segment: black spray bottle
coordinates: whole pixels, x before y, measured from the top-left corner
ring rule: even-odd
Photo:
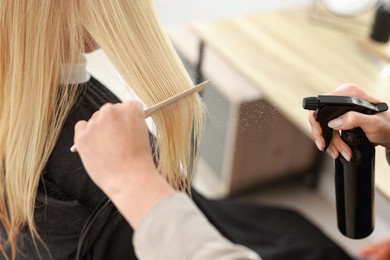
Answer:
[[[374,212],[375,176],[374,172],[375,166],[375,146],[367,138],[363,130],[357,127],[350,130],[342,131],[341,136],[342,140],[352,148],[352,157],[350,161],[345,160],[341,155],[335,160],[335,176],[337,217],[338,227],[341,233],[350,238],[359,239],[369,236],[372,232],[374,228]],[[323,95],[316,97],[308,97],[303,99],[303,109],[315,110],[315,118],[320,123],[325,141],[324,152],[327,149],[332,139],[333,129],[328,127],[328,122],[344,114],[349,111],[354,111],[369,115],[371,115],[388,110],[387,103],[372,104],[366,101],[347,96],[331,96]]]

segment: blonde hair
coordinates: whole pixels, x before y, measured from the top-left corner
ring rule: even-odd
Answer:
[[[0,48],[1,52],[0,74],[0,217],[12,249],[12,259],[16,253],[15,239],[22,228],[27,224],[34,237],[39,237],[34,222],[34,204],[41,173],[55,145],[57,138],[68,113],[76,97],[77,85],[59,86],[59,75],[62,64],[74,64],[80,62],[80,55],[84,50],[84,37],[87,32],[106,53],[126,81],[136,92],[148,107],[193,86],[190,78],[158,21],[150,0],[69,0],[65,1],[49,0],[44,1],[28,0],[0,0]],[[190,183],[190,173],[194,163],[193,150],[197,148],[203,121],[203,113],[201,101],[195,94],[152,114],[156,128],[157,166],[161,173],[175,189],[189,191]]]

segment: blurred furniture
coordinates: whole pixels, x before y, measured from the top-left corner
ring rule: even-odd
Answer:
[[[306,135],[287,118],[275,108],[274,104],[265,98],[264,94],[228,63],[210,48],[204,47],[202,55],[202,71],[207,79],[211,80],[207,88],[203,91],[202,96],[207,108],[205,132],[202,137],[197,177],[203,178],[209,190],[213,191],[213,196],[221,197],[239,193],[273,182],[296,178],[302,179],[311,185],[316,185],[316,171],[312,170],[319,152],[310,138]],[[187,28],[180,29],[174,28],[170,34],[172,40],[186,62],[191,63],[188,67],[190,71],[198,61],[198,51],[199,38]],[[196,74],[192,76],[196,78]]]
[[[268,13],[225,20],[206,22],[195,24],[192,28],[198,38],[200,49],[200,61],[204,62],[207,57],[202,55],[209,49],[240,75],[253,87],[259,91],[264,99],[276,109],[280,115],[287,119],[304,134],[310,135],[310,129],[307,120],[308,112],[303,110],[300,102],[304,96],[314,96],[328,92],[345,82],[354,82],[372,95],[380,98],[385,101],[390,102],[390,81],[381,75],[381,71],[386,65],[383,58],[388,56],[387,47],[369,42],[367,37],[358,37],[354,35],[346,34],[334,28],[323,26],[308,19],[306,10],[287,11]],[[390,180],[389,167],[386,162],[383,149],[378,148],[377,154],[376,173],[377,188],[390,199]],[[223,180],[228,183],[244,176],[237,176],[233,173]],[[294,148],[298,154],[303,146],[295,144]],[[371,23],[370,17],[364,17],[363,23]],[[204,72],[205,64],[199,64],[199,68]],[[269,122],[262,127],[269,128]],[[281,132],[274,132],[282,138]]]
[[[203,99],[207,108],[206,125],[202,140],[200,152],[203,162],[208,164],[215,178],[215,182],[221,193],[230,194],[240,192],[276,181],[304,176],[311,179],[314,185],[315,177],[312,171],[312,167],[318,155],[317,151],[312,141],[289,120],[284,114],[280,113],[273,102],[267,99],[262,91],[254,86],[210,49],[206,47],[202,71],[211,80],[211,84],[203,93]]]
[[[367,23],[367,18],[372,16],[372,14],[375,10],[377,0],[345,0],[341,1],[337,0],[312,0],[310,5],[307,11],[310,18],[313,22],[321,23],[324,26],[326,26],[344,33],[360,37],[364,37],[370,33],[371,29],[371,24]]]

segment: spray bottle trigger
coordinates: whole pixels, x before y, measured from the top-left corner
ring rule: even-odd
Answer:
[[[323,152],[325,152],[329,146],[332,139],[333,133],[333,129],[329,127],[328,126],[326,121],[321,121],[319,122],[322,130],[322,134],[325,141],[325,146],[323,150]]]

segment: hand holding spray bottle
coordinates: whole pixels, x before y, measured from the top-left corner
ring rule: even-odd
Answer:
[[[367,138],[364,132],[361,128],[357,127],[352,129],[341,132],[341,137],[344,142],[352,148],[352,156],[350,161],[345,160],[341,155],[335,159],[335,165],[336,205],[338,227],[341,233],[350,238],[358,239],[366,237],[371,234],[374,228],[374,197],[375,185],[374,181],[375,157],[375,146]],[[324,152],[327,149],[331,141],[333,133],[333,129],[328,127],[328,122],[350,111],[371,115],[388,110],[387,103],[372,104],[366,101],[357,98],[346,96],[335,96],[321,95],[317,97],[308,97],[303,99],[303,108],[309,110],[315,110],[315,118],[320,124],[325,142]]]

